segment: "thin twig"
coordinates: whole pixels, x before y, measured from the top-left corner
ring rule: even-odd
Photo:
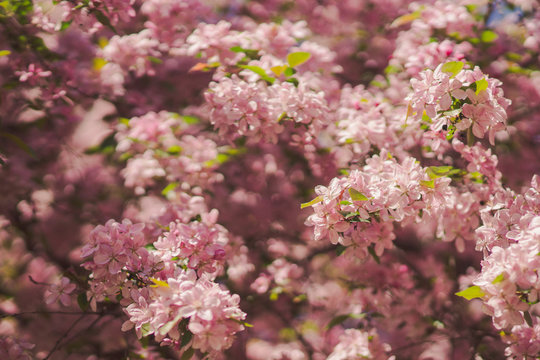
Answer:
[[[58,349],[60,344],[63,339],[67,337],[67,336],[80,321],[85,317],[86,313],[82,315],[75,321],[73,323],[59,339],[58,339],[49,353],[44,359],[45,360],[49,359],[54,352]]]

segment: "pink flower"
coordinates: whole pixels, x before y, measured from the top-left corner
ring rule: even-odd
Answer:
[[[71,298],[70,294],[76,289],[76,285],[70,282],[69,278],[62,277],[59,284],[55,284],[51,285],[49,289],[45,292],[45,303],[50,304],[60,301],[62,305],[67,306],[71,305]]]

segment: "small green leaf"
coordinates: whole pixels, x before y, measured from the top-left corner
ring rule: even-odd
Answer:
[[[313,205],[318,203],[324,200],[322,196],[317,196],[317,197],[310,201],[306,203],[302,203],[301,205],[301,209],[303,209],[307,207],[313,206]]]
[[[433,123],[432,119],[427,115],[426,111],[424,111],[422,117],[422,122],[429,124]]]
[[[279,295],[283,292],[283,288],[278,286],[272,289],[269,297],[271,301],[277,301],[279,297]]]
[[[493,42],[498,39],[499,35],[494,32],[490,30],[486,30],[482,32],[480,37],[481,41],[485,43],[489,43]]]
[[[492,284],[496,284],[502,282],[504,279],[504,273],[502,273],[496,277],[492,282]]]
[[[527,311],[525,311],[524,314],[524,318],[526,322],[531,328],[534,327],[532,318],[529,312]]]
[[[112,133],[106,137],[101,143],[101,144],[88,148],[85,152],[87,154],[110,154],[114,153],[117,144],[114,133]]]
[[[295,87],[298,87],[299,83],[298,79],[297,79],[293,77],[286,79],[286,82],[292,83]]]
[[[302,64],[308,60],[311,56],[311,54],[307,52],[295,52],[287,55],[287,61],[290,67],[294,67]]]
[[[339,256],[343,254],[347,248],[346,246],[339,244],[336,247],[336,255]]]
[[[143,337],[148,336],[151,332],[150,327],[150,323],[145,323],[141,325],[142,335]]]
[[[369,200],[365,195],[353,188],[349,188],[348,192],[351,197],[352,200],[357,201],[365,201]]]
[[[156,57],[152,56],[147,56],[147,59],[151,62],[155,64],[162,64],[163,62],[164,61]]]
[[[368,252],[374,259],[377,264],[380,264],[380,259],[378,255],[376,254],[375,249],[373,244],[368,247]]]
[[[164,335],[165,335],[179,322],[182,317],[182,315],[181,314],[177,314],[174,319],[170,321],[161,326],[159,330],[159,334]]]
[[[455,295],[462,297],[468,300],[470,300],[476,298],[480,298],[484,296],[485,294],[481,289],[479,286],[472,286],[462,291],[455,293]]]
[[[17,136],[6,132],[0,132],[0,137],[2,137],[6,138],[10,140],[18,147],[29,155],[34,159],[37,159],[37,156],[34,150],[27,144],[21,139]]]
[[[392,22],[391,27],[393,28],[401,26],[411,22],[417,19],[421,16],[422,12],[423,11],[419,10],[412,13],[403,15],[397,18]]]
[[[287,65],[282,65],[278,66],[275,66],[271,68],[271,70],[275,75],[279,77],[282,73],[283,74],[288,67]]]
[[[275,83],[275,78],[273,78],[267,75],[264,69],[258,66],[250,65],[238,65],[240,68],[249,70],[260,76],[261,78],[271,84]]]
[[[339,315],[335,317],[329,322],[327,326],[327,330],[331,329],[333,327],[342,323],[346,320],[350,318],[353,319],[362,319],[366,317],[366,313],[355,314],[357,313],[353,313],[349,314],[345,314]]]
[[[386,75],[399,73],[401,70],[401,68],[397,66],[393,65],[388,65],[384,70],[384,72]]]
[[[67,29],[71,25],[72,21],[72,20],[68,21],[62,21],[60,29],[60,31],[63,31]]]
[[[482,174],[478,172],[470,172],[469,175],[472,181],[478,183],[484,183],[484,179],[483,174]]]
[[[192,358],[194,354],[194,350],[193,348],[189,348],[183,353],[180,359],[181,360],[188,360]]]
[[[451,77],[455,77],[463,68],[464,67],[464,63],[460,61],[452,61],[454,62],[449,62],[443,65],[441,69],[441,71],[449,73],[453,74],[452,75]]]
[[[86,293],[80,293],[77,297],[77,302],[79,306],[82,311],[86,311],[89,307],[89,303],[87,298]]]
[[[11,54],[11,51],[9,50],[0,50],[0,57],[6,56]]]
[[[182,147],[177,145],[172,145],[174,146],[170,146],[167,150],[167,154],[168,153],[172,155],[176,155],[182,152]]]
[[[193,116],[189,116],[185,115],[186,116],[182,116],[182,118],[185,123],[190,125],[199,123],[201,121],[198,118]]]
[[[119,122],[124,125],[129,126],[129,119],[127,118],[122,118],[124,117],[120,118],[119,117]]]
[[[337,325],[338,325],[342,323],[349,318],[349,314],[342,314],[344,315],[339,315],[335,317],[328,323],[327,328],[328,330],[332,328]]]
[[[223,153],[219,153],[216,158],[216,160],[218,164],[222,164],[228,161],[230,157],[229,155]]]
[[[292,76],[292,75],[296,74],[296,70],[295,69],[291,67],[287,67],[284,72],[285,76],[288,77]]]
[[[431,180],[442,177],[449,175],[453,168],[452,166],[431,166],[426,169],[426,172],[430,178]]]
[[[434,189],[435,187],[435,185],[434,180],[427,181],[423,180],[422,181],[421,179],[420,184],[423,186]]]
[[[117,34],[117,32],[115,28],[112,25],[109,19],[104,13],[99,10],[94,9],[93,12],[94,13],[96,18],[100,23],[104,25],[110,29],[116,34]]]
[[[351,205],[354,203],[350,203],[352,202],[346,200],[342,200],[341,202],[340,200],[340,205]]]
[[[477,95],[482,91],[486,90],[488,87],[488,81],[484,78],[480,79],[475,82],[476,86],[476,95]]]
[[[259,51],[255,49],[246,49],[239,46],[233,46],[235,47],[231,47],[230,50],[236,53],[245,53],[248,58],[254,59],[259,58],[258,53]]]
[[[187,345],[191,341],[193,337],[193,332],[192,334],[189,330],[185,330],[185,332],[183,332],[181,339],[180,347],[183,347]],[[187,327],[186,325],[180,326],[181,327]],[[183,324],[182,321],[181,324]]]
[[[513,52],[507,52],[505,55],[508,60],[519,62],[520,61],[523,59],[523,55]]]
[[[168,193],[176,188],[179,184],[176,182],[172,182],[174,183],[171,183],[164,188],[161,193],[163,196],[167,196]]]

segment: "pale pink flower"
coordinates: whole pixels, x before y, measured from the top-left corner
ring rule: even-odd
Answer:
[[[68,307],[71,303],[71,293],[76,289],[76,285],[70,282],[69,278],[62,277],[59,284],[54,284],[50,286],[45,293],[45,304],[51,304],[60,301],[61,304]]]

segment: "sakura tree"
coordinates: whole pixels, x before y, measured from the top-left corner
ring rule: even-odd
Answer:
[[[0,359],[248,359],[252,360],[441,359],[540,359],[540,2],[533,0],[317,0],[42,0],[7,0],[0,3]]]

